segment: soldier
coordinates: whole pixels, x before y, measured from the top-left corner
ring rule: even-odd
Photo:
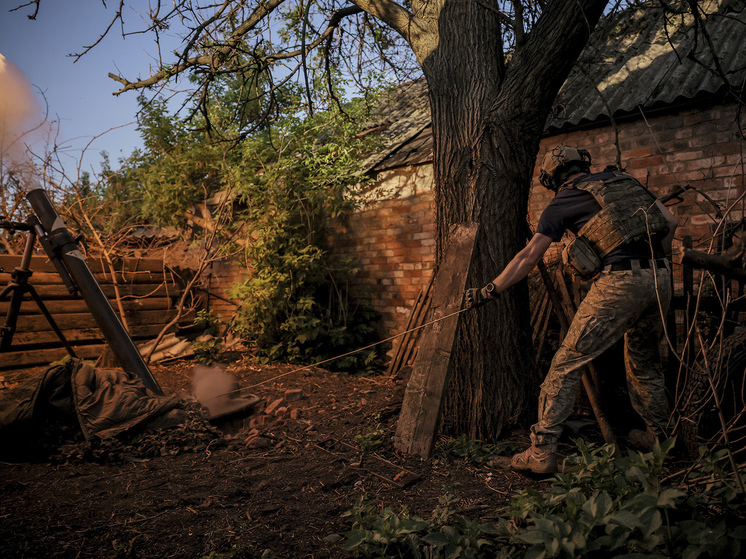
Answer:
[[[559,145],[545,155],[540,176],[541,185],[555,192],[555,197],[541,215],[535,235],[494,280],[482,288],[468,289],[465,294],[466,307],[476,308],[498,297],[503,291],[526,277],[540,260],[551,243],[560,241],[567,229],[576,236],[563,252],[563,260],[575,273],[593,281],[590,291],[582,302],[541,386],[538,420],[531,428],[531,447],[512,458],[511,467],[542,474],[557,472],[557,444],[565,421],[572,411],[583,367],[624,336],[624,357],[628,388],[632,404],[648,426],[646,431],[631,432],[629,439],[651,447],[656,437],[663,437],[669,420],[659,345],[663,331],[662,317],[667,311],[671,297],[671,275],[668,255],[677,223],[668,209],[634,178],[615,170],[590,174],[591,157],[588,151]]]

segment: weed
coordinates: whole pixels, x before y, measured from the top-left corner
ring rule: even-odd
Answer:
[[[378,427],[376,428],[368,428],[367,434],[361,435],[359,434],[354,437],[355,442],[362,452],[372,452],[382,445],[384,441],[383,437],[385,432],[383,428]]]
[[[651,453],[630,453],[627,457],[615,458],[612,446],[597,447],[578,441],[578,453],[565,460],[565,472],[555,476],[547,490],[542,493],[530,488],[517,493],[496,524],[481,524],[457,514],[452,507],[458,500],[451,495],[445,496],[428,521],[412,516],[404,509],[398,514],[386,507],[378,512],[361,498],[345,516],[352,521],[345,548],[356,557],[445,558],[509,557],[519,559],[629,557],[641,558],[679,557],[687,559],[741,557],[745,549],[746,531],[739,505],[743,497],[736,492],[731,473],[725,470],[723,456],[703,454],[687,477],[687,487],[667,486],[661,476],[666,459],[674,443],[670,440],[656,445]],[[459,440],[450,446],[470,456],[475,446]]]
[[[487,443],[482,441],[469,439],[466,435],[462,435],[457,438],[448,437],[441,439],[438,445],[438,450],[447,456],[451,456],[462,459],[470,463],[477,465],[486,464],[493,456],[508,456],[513,454],[515,450],[514,445],[509,441],[501,441],[493,443]]]
[[[199,339],[192,342],[191,347],[194,352],[198,362],[205,365],[210,365],[216,360],[223,348],[224,340],[220,332],[225,326],[223,322],[210,311],[204,310],[198,311],[194,321],[195,326],[204,328],[204,335]]]

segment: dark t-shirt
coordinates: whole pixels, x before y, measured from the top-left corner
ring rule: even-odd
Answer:
[[[549,237],[556,242],[560,241],[567,229],[575,235],[601,208],[591,193],[579,189],[567,188],[559,191],[541,215],[536,232]],[[651,259],[651,250],[646,238],[638,241],[627,243],[614,250],[601,260],[603,265],[634,259]],[[609,179],[616,175],[609,172],[602,172],[585,175],[579,179],[583,182],[589,182]],[[653,243],[654,253],[656,258],[664,256],[664,252],[660,243],[660,239],[653,236]],[[652,199],[656,198],[650,193]]]

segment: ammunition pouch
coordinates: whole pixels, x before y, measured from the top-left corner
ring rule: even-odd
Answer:
[[[563,263],[575,274],[584,279],[590,279],[601,271],[601,260],[588,241],[582,237],[577,237],[567,244],[562,254]]]

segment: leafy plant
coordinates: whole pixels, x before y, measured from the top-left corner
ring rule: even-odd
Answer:
[[[633,554],[637,557],[739,557],[742,550],[742,540],[746,539],[746,529],[732,525],[736,517],[719,517],[710,515],[715,499],[722,506],[727,506],[727,500],[718,499],[725,478],[713,479],[713,485],[703,493],[687,491],[677,487],[665,487],[661,480],[664,462],[674,443],[673,439],[655,447],[650,454],[632,453],[625,457],[614,458],[613,448],[608,445],[600,448],[578,442],[580,453],[565,460],[566,473],[557,474],[546,494],[528,490],[520,493],[510,506],[509,516],[526,523],[515,530],[512,542],[526,544],[525,558],[552,557],[619,557]]]
[[[372,452],[382,445],[384,441],[385,430],[379,427],[375,428],[369,427],[367,432],[363,435],[359,434],[354,437],[354,440],[362,452]]]
[[[168,114],[165,100],[141,101],[142,111],[139,128],[145,148],[135,153],[121,171],[113,173],[102,190],[92,193],[91,203],[119,208],[121,200],[131,200],[120,220],[137,223],[132,214],[151,224],[179,228],[187,236],[187,224],[199,225],[191,233],[196,243],[207,237],[220,239],[214,255],[232,254],[234,260],[245,264],[251,276],[234,286],[232,296],[242,303],[232,323],[232,332],[255,346],[261,360],[311,364],[342,355],[328,367],[341,370],[368,371],[376,368],[377,354],[348,352],[374,343],[378,338],[372,324],[381,316],[350,288],[350,281],[357,271],[354,261],[334,258],[327,245],[338,219],[355,206],[355,190],[368,181],[358,164],[373,135],[358,135],[367,117],[367,103],[360,101],[349,103],[344,114],[325,112],[304,120],[298,119],[296,95],[289,89],[278,90],[273,102],[284,104],[271,126],[255,122],[265,111],[260,102],[246,103],[256,92],[249,88],[218,80],[209,88],[216,101],[208,114],[195,112],[187,119]],[[196,345],[200,358],[211,361],[220,349],[215,340]],[[210,208],[220,200],[222,221],[211,220]],[[239,105],[244,108],[239,115],[233,110]]]
[[[264,361],[282,360],[293,363],[314,363],[344,354],[351,349],[369,345],[377,339],[371,323],[380,316],[350,288],[350,280],[357,271],[352,261],[335,259],[327,247],[335,221],[354,207],[354,188],[368,180],[361,173],[358,160],[366,147],[365,140],[357,138],[359,121],[324,112],[301,123],[289,122],[275,142],[283,148],[276,150],[264,139],[247,140],[242,147],[244,164],[234,169],[231,180],[237,186],[246,209],[242,213],[250,241],[245,248],[246,259],[253,269],[252,277],[234,286],[234,296],[243,302],[236,319],[236,326],[243,337],[254,342]],[[369,367],[368,356],[357,353],[338,358],[330,368],[353,370]]]
[[[377,511],[360,498],[345,516],[352,520],[352,529],[348,532],[346,549],[358,557],[431,558],[511,557],[516,559],[633,557],[640,558],[680,557],[688,559],[743,556],[746,528],[739,507],[744,497],[734,492],[733,475],[722,468],[723,456],[704,454],[688,476],[689,488],[666,486],[661,477],[665,461],[674,441],[670,439],[647,454],[631,453],[627,457],[615,458],[613,448],[607,445],[599,448],[578,441],[579,452],[565,460],[565,473],[557,474],[548,489],[542,493],[530,488],[518,493],[495,525],[480,524],[456,513],[452,507],[458,500],[447,494],[429,520],[413,517],[404,509],[398,514],[387,508]]]
[[[458,515],[451,507],[458,500],[447,494],[441,499],[440,504],[434,511],[429,521],[410,515],[406,507],[398,514],[387,507],[376,513],[374,505],[368,504],[362,495],[356,502],[354,507],[342,516],[352,520],[352,529],[345,534],[347,540],[344,550],[351,551],[354,557],[453,558],[461,557],[470,559],[499,557],[498,550],[491,539],[500,531],[490,524],[480,524]]]
[[[224,343],[224,339],[221,330],[225,330],[226,326],[221,320],[210,311],[204,310],[199,310],[194,320],[194,325],[204,329],[203,335],[192,343],[191,347],[195,354],[197,361],[202,364],[209,365],[215,361],[222,350]]]
[[[470,439],[467,435],[463,434],[456,438],[450,437],[446,437],[441,440],[438,445],[438,450],[447,455],[453,456],[478,465],[487,463],[493,456],[510,456],[515,450],[514,445],[509,441],[500,441],[493,443]]]

